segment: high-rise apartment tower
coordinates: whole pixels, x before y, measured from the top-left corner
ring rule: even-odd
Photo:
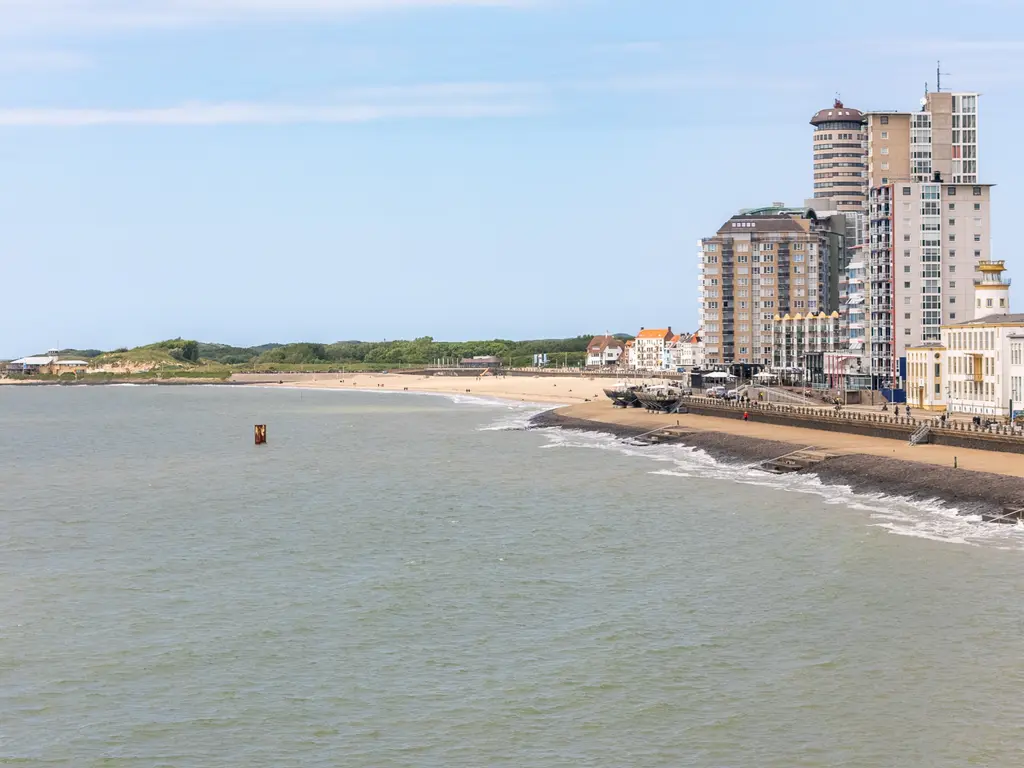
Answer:
[[[819,221],[805,209],[788,209],[780,204],[766,208],[745,210],[729,219],[714,236],[700,240],[698,273],[701,285],[700,314],[706,365],[742,363],[770,366],[773,360],[773,323],[776,315],[831,312],[832,271],[835,267],[836,242],[842,235],[831,230],[829,223]]]
[[[917,112],[872,111],[864,114],[868,143],[869,239],[866,262],[866,307],[870,332],[867,354],[874,386],[899,386],[907,347],[940,340],[940,326],[974,319],[973,289],[979,262],[990,260],[990,185],[978,182],[978,93],[928,93]]]
[[[842,212],[865,211],[867,203],[867,137],[863,124],[863,115],[859,110],[847,108],[838,98],[832,108],[819,110],[810,121],[814,128],[813,139],[814,196],[822,209]]]

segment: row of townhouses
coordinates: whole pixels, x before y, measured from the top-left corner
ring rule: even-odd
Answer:
[[[928,92],[917,111],[878,110],[863,112],[836,102],[812,116],[813,196],[794,209],[779,204],[738,211],[712,235],[698,242],[699,321],[707,366],[807,367],[812,357],[824,373],[823,383],[834,388],[871,388],[930,402],[933,407],[952,407],[949,397],[971,382],[934,381],[934,362],[927,388],[910,364],[920,365],[921,349],[946,345],[963,328],[997,312],[1009,317],[1009,296],[999,296],[1006,306],[989,306],[975,295],[978,290],[991,292],[992,256],[990,250],[990,206],[992,186],[979,177],[978,93]],[[1012,391],[1007,374],[999,374],[1005,411]]]
[[[615,366],[632,370],[649,372],[689,370],[704,367],[703,347],[699,333],[685,334],[675,334],[670,327],[655,329],[642,328],[634,338],[625,341],[609,335],[594,337],[588,346],[587,367]]]

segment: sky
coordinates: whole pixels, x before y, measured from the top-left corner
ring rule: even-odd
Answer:
[[[1014,268],[1024,260],[1011,249],[1006,220],[1024,205],[1024,163],[1015,126],[1024,124],[1024,3],[1013,0],[865,0],[859,3],[647,0],[0,0],[0,277],[6,296],[0,358],[70,347],[107,349],[178,337],[245,345],[296,340],[546,338],[670,325],[679,332],[696,327],[696,240],[712,234],[736,210],[780,201],[798,205],[813,193],[810,116],[837,95],[856,109],[915,109],[941,58],[944,88],[980,91],[980,180],[993,183],[993,253]]]

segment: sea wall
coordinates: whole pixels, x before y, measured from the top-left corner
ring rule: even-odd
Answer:
[[[878,493],[924,501],[938,501],[964,514],[998,514],[1004,507],[1021,505],[1024,500],[1024,478],[991,473],[970,471],[929,464],[851,453],[827,459],[801,472],[816,476],[827,484],[847,486],[860,493]],[[787,442],[766,440],[709,431],[684,434],[677,443],[705,451],[715,459],[728,463],[748,464],[778,457],[803,447]],[[555,410],[539,414],[532,421],[532,428],[559,428],[611,434],[623,438],[633,437],[645,432],[647,428],[620,425],[568,417]]]
[[[838,412],[816,408],[759,403],[735,404],[707,398],[687,398],[684,404],[686,411],[693,414],[723,418],[740,418],[746,410],[752,419],[765,423],[907,441],[917,428],[926,423],[932,428],[925,442],[933,444],[992,451],[1024,454],[1024,436],[998,433],[968,424],[952,423],[945,427],[935,418],[920,419],[896,416],[889,413],[868,413],[844,410]]]

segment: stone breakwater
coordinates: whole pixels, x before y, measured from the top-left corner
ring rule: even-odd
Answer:
[[[1024,505],[1024,478],[984,472],[957,470],[931,464],[853,453],[829,458],[802,472],[816,476],[825,484],[846,486],[859,493],[878,493],[921,501],[937,500],[965,515],[998,514],[1004,507]],[[793,443],[755,438],[712,431],[695,431],[684,435],[675,443],[704,451],[717,460],[727,463],[749,464],[777,457],[804,447]],[[531,428],[557,428],[609,434],[622,438],[636,437],[648,430],[640,427],[569,417],[555,410],[543,412],[532,419]]]

